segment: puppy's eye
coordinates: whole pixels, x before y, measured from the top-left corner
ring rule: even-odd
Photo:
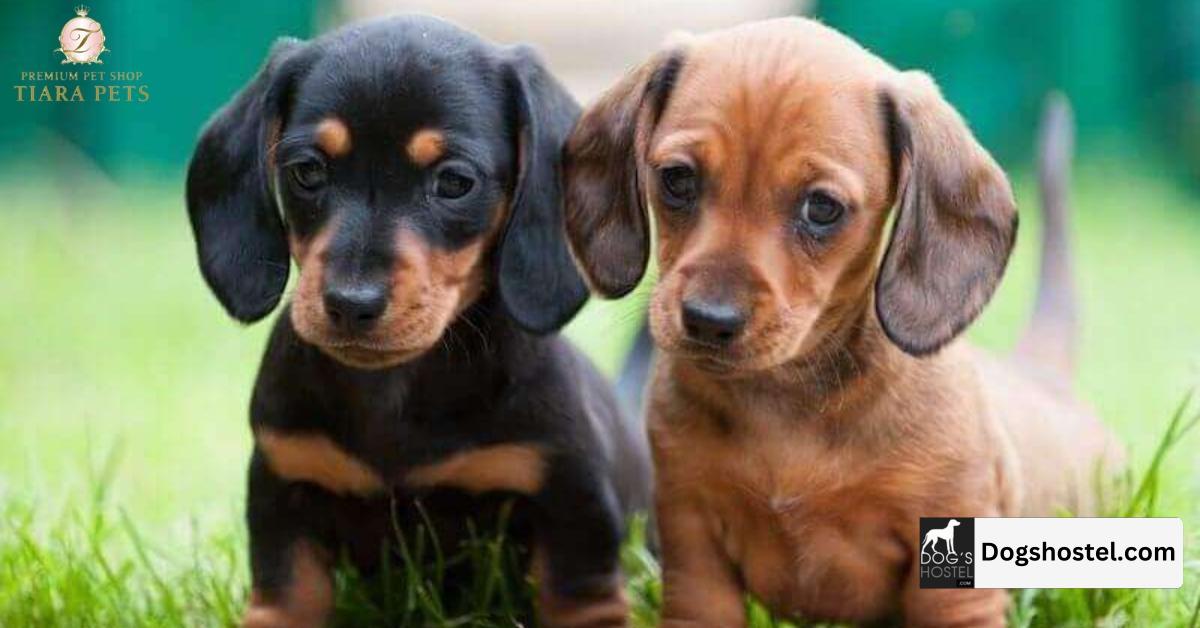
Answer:
[[[814,191],[805,196],[800,210],[802,221],[817,228],[825,228],[833,225],[841,218],[845,210],[844,206],[838,201],[826,193],[819,191]]]
[[[699,192],[699,182],[697,174],[691,167],[683,165],[673,165],[661,169],[659,173],[664,199],[669,206],[678,209],[686,207],[695,201]]]
[[[327,171],[324,163],[316,160],[310,160],[297,163],[288,167],[288,173],[291,178],[298,186],[307,191],[315,191],[324,185],[327,180]]]
[[[439,197],[451,200],[461,198],[470,192],[474,186],[474,180],[465,173],[452,169],[447,168],[440,171],[437,175],[434,187],[434,193]]]

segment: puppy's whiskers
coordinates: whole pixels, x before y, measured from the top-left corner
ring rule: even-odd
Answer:
[[[487,335],[483,331],[471,318],[471,314],[469,310],[463,313],[460,318],[466,325],[470,327],[479,338],[481,342],[484,352],[489,354],[491,353],[491,349]]]

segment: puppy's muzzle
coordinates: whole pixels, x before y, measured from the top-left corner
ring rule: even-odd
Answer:
[[[741,336],[746,327],[748,316],[744,308],[734,301],[726,298],[693,297],[684,299],[681,304],[681,318],[684,330],[689,340],[702,345],[713,347],[724,347],[731,344]]]
[[[691,347],[702,351],[726,350],[746,336],[753,311],[752,289],[741,264],[724,262],[685,269],[686,282],[678,304],[680,331]]]
[[[327,282],[322,296],[325,312],[331,326],[339,332],[348,335],[355,335],[365,333],[375,327],[387,309],[389,296],[388,287],[381,282],[342,281],[344,282]]]

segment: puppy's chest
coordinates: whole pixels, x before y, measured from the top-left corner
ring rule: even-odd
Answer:
[[[323,409],[333,419],[324,423],[326,429],[302,430],[255,425],[255,439],[273,472],[286,480],[312,483],[335,494],[369,497],[396,490],[417,492],[448,487],[474,494],[497,492],[532,494],[539,490],[544,478],[544,451],[533,442],[508,442],[490,436],[473,414],[442,413],[435,416],[405,410],[399,407],[376,407],[367,412],[355,412],[352,407]]]
[[[713,521],[722,548],[739,569],[748,590],[777,611],[794,616],[862,621],[888,613],[893,607],[908,552],[895,531],[895,522],[902,517],[902,497],[896,489],[908,480],[875,452],[838,443],[823,434],[761,422],[757,427],[720,445],[713,443],[716,461],[701,484],[710,486],[704,501],[711,505]]]

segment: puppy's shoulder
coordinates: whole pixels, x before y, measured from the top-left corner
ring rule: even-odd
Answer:
[[[260,363],[255,382],[251,403],[251,417],[255,422],[280,420],[289,415],[289,411],[293,406],[304,403],[303,398],[308,395],[316,376],[312,372],[314,348],[300,340],[291,323],[291,304],[287,304],[273,323]]]

